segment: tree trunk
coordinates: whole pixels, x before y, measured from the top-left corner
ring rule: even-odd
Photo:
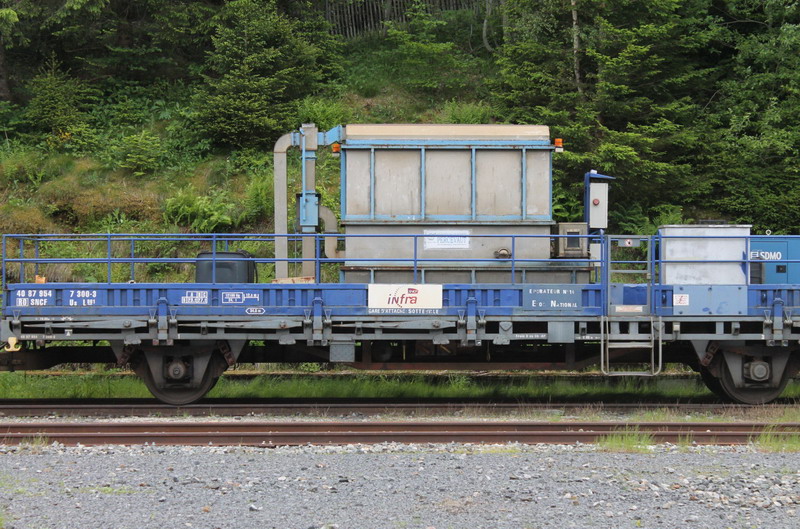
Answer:
[[[507,13],[506,4],[506,0],[500,0],[499,4],[500,6],[502,20],[501,25],[502,25],[501,30],[501,36],[502,42],[505,42],[506,29],[509,24],[509,18]]]
[[[8,72],[5,59],[5,46],[4,39],[0,36],[0,100],[5,101],[10,101],[11,97],[11,94],[8,81]]]
[[[580,67],[580,42],[578,17],[577,4],[577,0],[571,0],[572,11],[571,9],[573,23],[572,27],[573,45],[573,65],[576,88],[579,93],[583,95],[582,81]]]
[[[482,34],[482,38],[484,46],[490,53],[494,53],[494,48],[490,44],[488,40],[488,30],[489,18],[491,14],[492,6],[492,0],[486,0],[486,8],[485,17],[483,23]]]

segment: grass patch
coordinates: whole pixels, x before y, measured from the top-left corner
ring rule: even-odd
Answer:
[[[341,398],[404,399],[438,399],[475,398],[524,401],[603,402],[648,402],[709,401],[709,396],[704,386],[690,379],[649,379],[643,383],[637,380],[599,377],[590,380],[565,377],[519,375],[491,377],[474,377],[467,373],[433,374],[390,374],[358,372],[354,373],[338,373],[334,376],[306,374],[265,374],[243,379],[235,376],[223,376],[208,396],[214,398],[287,398],[326,399]],[[0,398],[146,398],[151,396],[142,382],[132,374],[92,372],[61,376],[16,372],[0,374]],[[731,420],[731,414],[743,420],[759,420],[767,422],[800,422],[800,411],[766,406],[734,411],[727,414],[705,412],[688,414],[667,408],[637,412],[629,420],[641,421]],[[588,405],[585,409],[570,415],[601,416],[604,411],[599,407]]]
[[[634,382],[624,382],[601,379],[589,382],[521,376],[517,378],[494,380],[476,379],[464,374],[453,373],[442,379],[433,380],[423,375],[398,375],[358,374],[351,377],[279,377],[264,375],[246,381],[223,379],[209,396],[231,398],[387,398],[480,398],[553,400],[578,401],[610,399],[635,401],[655,399],[688,399],[704,395],[691,384],[674,385],[665,380],[642,388]]]
[[[601,450],[611,452],[640,453],[649,453],[649,447],[656,444],[652,435],[641,432],[635,428],[611,433],[611,434],[598,438],[596,443]]]
[[[79,493],[97,494],[110,495],[125,495],[134,494],[138,492],[137,490],[126,487],[116,488],[109,486],[101,486],[99,487],[85,487],[78,489]]]
[[[35,455],[43,453],[44,449],[50,444],[49,438],[39,433],[28,438],[22,439],[19,445],[19,452],[29,454],[33,454]]]
[[[0,398],[9,399],[32,399],[51,398],[56,399],[79,398],[143,398],[151,396],[143,383],[134,376],[108,376],[101,374],[86,374],[63,376],[28,375],[24,373],[16,372],[12,373],[0,373]]]
[[[794,433],[786,435],[774,429],[770,428],[757,437],[753,442],[756,449],[761,452],[774,453],[800,452],[800,435]]]

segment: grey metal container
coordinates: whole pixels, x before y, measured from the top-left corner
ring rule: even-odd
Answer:
[[[659,227],[659,232],[662,237],[661,250],[661,258],[663,262],[662,279],[663,284],[682,285],[746,285],[748,276],[746,264],[748,240],[751,225],[668,225]]]
[[[415,258],[417,270],[424,269],[426,282],[460,282],[467,277],[488,282],[509,282],[511,278],[509,258],[536,260],[548,259],[551,253],[549,236],[552,224],[551,146],[548,127],[525,125],[347,125],[342,166],[343,191],[342,220],[347,236],[345,280],[362,282],[367,277],[376,282],[412,282]],[[543,262],[519,262],[514,266],[533,270],[547,265]]]

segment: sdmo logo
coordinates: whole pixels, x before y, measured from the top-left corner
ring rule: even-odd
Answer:
[[[749,253],[749,260],[782,260],[782,252],[778,251],[751,250]]]
[[[442,285],[419,285],[397,284],[390,285],[370,284],[368,288],[368,308],[385,308],[406,309],[423,308],[438,309],[442,307]]]

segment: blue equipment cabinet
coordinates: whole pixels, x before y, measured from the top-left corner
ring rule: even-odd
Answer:
[[[783,236],[755,236],[751,239],[749,258],[751,262],[751,277],[754,282],[766,284],[800,284],[800,238]]]

